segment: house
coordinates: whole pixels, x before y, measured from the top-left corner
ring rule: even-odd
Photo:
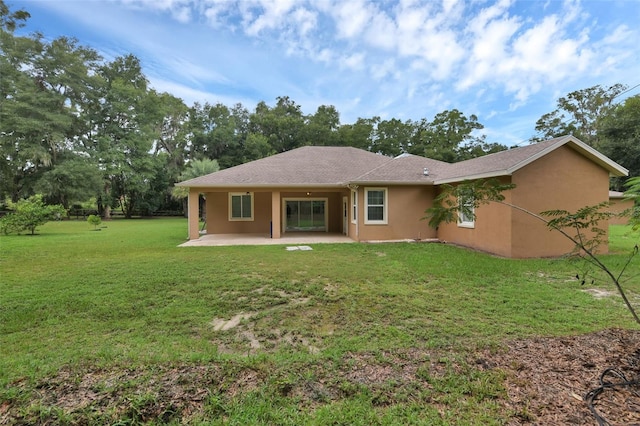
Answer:
[[[436,231],[422,219],[438,193],[440,185],[481,178],[497,178],[506,183],[514,183],[516,188],[505,193],[506,201],[536,213],[554,209],[574,210],[608,200],[609,176],[627,176],[627,170],[574,137],[566,136],[453,164],[407,154],[393,158],[350,147],[306,146],[179,183],[189,188],[189,239],[199,238],[198,194],[205,194],[206,233],[214,234],[261,233],[276,239],[289,232],[312,231],[343,234],[358,242],[437,239],[513,258],[541,257],[562,255],[572,249],[571,243],[556,232],[549,232],[543,223],[518,210],[496,203],[481,206],[475,213],[475,219],[463,218],[457,223],[442,224]]]
[[[634,207],[634,200],[626,198],[622,192],[614,191],[609,191],[609,195],[610,211],[616,214],[620,214],[624,212],[629,211]],[[617,217],[612,217],[609,221],[610,224],[619,225],[625,225],[629,223],[629,215],[622,215]]]

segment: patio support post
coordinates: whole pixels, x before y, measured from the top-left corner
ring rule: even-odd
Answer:
[[[280,191],[272,191],[272,209],[271,228],[271,232],[272,238],[277,239],[281,238],[281,210]]]
[[[190,187],[188,198],[188,218],[189,240],[195,240],[199,238],[199,191]]]

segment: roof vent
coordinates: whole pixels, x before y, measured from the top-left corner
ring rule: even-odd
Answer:
[[[424,168],[423,170],[423,174],[424,176],[428,176],[429,175],[429,171],[428,168]]]

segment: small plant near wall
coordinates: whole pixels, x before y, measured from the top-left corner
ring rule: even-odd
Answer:
[[[91,215],[88,216],[87,221],[89,224],[94,226],[94,231],[98,231],[101,230],[97,227],[102,223],[100,216],[91,214],[93,215]]]

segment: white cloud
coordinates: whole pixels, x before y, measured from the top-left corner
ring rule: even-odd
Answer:
[[[224,19],[235,9],[234,3],[227,0],[205,0],[199,9],[204,16],[209,24],[215,28],[226,26],[227,29],[234,31],[236,26],[230,22],[229,22]]]
[[[349,55],[342,57],[340,61],[340,64],[343,69],[360,70],[364,68],[365,55],[362,53],[354,53]]]
[[[341,1],[339,0],[330,6],[335,22],[338,38],[342,38],[349,39],[354,38],[364,32],[366,26],[371,19],[372,12],[369,10],[374,6],[370,6],[365,0]]]
[[[245,31],[249,36],[254,36],[265,30],[277,28],[282,25],[291,10],[294,6],[294,0],[257,0],[254,7],[250,7],[244,9],[244,17]],[[247,2],[250,6],[253,3]],[[256,12],[254,16],[254,9]]]
[[[614,30],[607,34],[600,42],[596,43],[596,45],[603,46],[608,46],[620,44],[627,44],[629,41],[638,39],[638,35],[637,28],[635,31],[631,30],[628,26],[623,24],[615,27]]]
[[[439,80],[451,75],[455,66],[464,57],[464,51],[458,41],[458,35],[453,31],[459,20],[460,11],[455,3],[447,4],[445,9],[438,10],[429,3],[425,5],[401,4],[396,17],[398,32],[397,49],[401,56],[421,59],[423,63],[428,63],[427,69],[431,73],[430,77]]]
[[[191,10],[191,6],[192,1],[188,0],[121,0],[123,4],[135,9],[142,10],[156,10],[170,13],[174,19],[181,23],[186,23],[190,22],[192,17]]]
[[[86,2],[48,1],[30,3],[53,18],[67,20],[67,35],[90,34],[81,43],[101,43],[95,47],[108,58],[130,52],[141,58],[147,77],[155,84],[185,99],[227,103],[246,102],[250,107],[260,100],[271,102],[278,96],[290,96],[305,109],[320,102],[336,105],[345,120],[380,115],[408,118],[430,117],[447,108],[457,108],[495,122],[517,116],[533,122],[542,114],[521,115],[533,108],[553,108],[553,101],[571,91],[597,84],[627,83],[637,84],[639,30],[633,18],[640,9],[627,2],[548,1],[545,5],[523,0],[385,0],[119,0]],[[15,0],[25,8],[30,9],[28,0]]]
[[[585,17],[578,3],[569,2],[562,5],[560,12],[546,15],[540,21],[510,14],[509,1],[495,4],[482,10],[469,24],[467,28],[471,35],[470,43],[471,55],[466,64],[464,74],[456,87],[460,90],[465,90],[480,84],[487,84],[495,88],[503,87],[506,92],[513,94],[514,98],[511,102],[510,109],[516,109],[523,105],[531,95],[550,85],[563,83],[589,71],[595,61],[596,55],[589,43],[589,29],[581,26],[579,30],[569,34],[572,22],[579,22]]]
[[[317,61],[328,63],[333,61],[336,56],[336,55],[332,50],[327,48],[324,48],[318,52],[315,56],[314,59],[319,60]]]
[[[211,104],[220,103],[230,106],[240,103],[248,107],[255,104],[254,100],[244,97],[231,95],[220,93],[215,93],[205,90],[198,90],[180,83],[160,78],[150,78],[150,85],[159,92],[167,92],[183,100],[186,105],[192,105],[197,102],[201,104],[207,102]]]
[[[188,23],[191,19],[191,9],[187,7],[179,7],[181,8],[177,8],[173,11],[173,15],[175,19],[179,22],[184,24]]]
[[[173,56],[166,56],[162,65],[165,69],[171,71],[171,74],[180,76],[180,78],[189,81],[193,84],[201,84],[207,82],[214,82],[220,84],[229,84],[229,79],[210,67],[200,65],[191,59],[186,59],[185,57]]]
[[[301,36],[305,36],[309,34],[312,30],[316,28],[317,22],[317,15],[316,13],[305,8],[300,7],[300,8],[295,9],[292,15],[293,22],[297,25],[297,31]]]
[[[397,43],[396,38],[396,25],[390,17],[385,13],[377,10],[377,13],[373,14],[365,33],[365,37],[367,41],[371,46],[383,49],[388,51],[394,49]]]
[[[394,58],[388,58],[379,64],[375,64],[372,66],[371,73],[374,79],[380,80],[390,75],[394,75],[396,72],[396,66]]]

